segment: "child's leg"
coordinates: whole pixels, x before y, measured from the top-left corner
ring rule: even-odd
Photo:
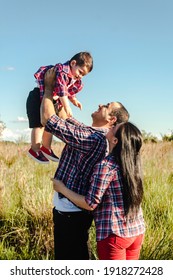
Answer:
[[[42,138],[42,144],[45,148],[50,149],[51,149],[51,145],[53,136],[52,134],[44,130]]]
[[[54,153],[51,147],[52,140],[53,136],[52,134],[44,130],[42,140],[42,145],[41,150],[43,154],[47,159],[57,162],[59,161],[59,159]],[[64,109],[64,107],[60,108],[60,110],[58,110],[57,106],[55,106],[55,110],[57,115],[61,118],[66,119],[67,117],[67,115]]]
[[[44,156],[49,160],[51,160],[57,162],[59,161],[59,159],[54,153],[51,148],[51,146],[53,135],[50,133],[44,130],[42,140],[42,145],[41,150]]]
[[[31,135],[31,147],[34,152],[38,152],[40,150],[40,146],[42,141],[42,137],[44,129],[40,121],[40,103],[41,105],[40,96],[40,92],[39,88],[34,88],[29,94],[26,101],[26,109],[29,122],[29,128],[32,128]]]
[[[28,155],[37,162],[42,164],[46,164],[50,162],[49,161],[44,155],[41,150],[41,148],[42,136],[44,131],[44,127],[35,127],[37,128],[33,128],[31,134],[31,147],[28,152]]]
[[[43,154],[40,149],[41,148],[42,138],[44,130],[41,123],[40,118],[40,102],[41,104],[40,97],[40,92],[39,88],[34,88],[29,94],[26,102],[26,106],[27,114],[29,122],[29,127],[32,128],[31,135],[31,147],[28,152],[28,155],[37,162],[42,163],[40,164],[45,164],[49,163],[49,161]]]
[[[40,150],[42,139],[43,134],[44,130],[44,127],[35,127],[37,128],[33,128],[31,134],[31,147],[33,151],[38,152]]]

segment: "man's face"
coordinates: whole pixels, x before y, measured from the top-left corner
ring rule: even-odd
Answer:
[[[120,105],[116,102],[110,102],[112,103],[108,103],[105,105],[99,104],[98,110],[93,113],[92,112],[92,116],[93,120],[105,121],[106,123],[110,118],[110,116],[114,108],[115,111],[115,109],[120,107]]]

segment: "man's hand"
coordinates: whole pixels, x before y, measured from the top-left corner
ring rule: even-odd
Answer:
[[[53,92],[54,87],[55,85],[56,71],[54,67],[50,68],[52,69],[47,70],[47,72],[45,74],[44,78],[44,82],[45,90],[47,90],[51,92]]]

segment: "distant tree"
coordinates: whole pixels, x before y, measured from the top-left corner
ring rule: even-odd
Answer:
[[[145,130],[142,130],[143,141],[146,143],[148,142],[157,143],[158,142],[158,138],[157,137],[152,135],[151,133],[147,133]]]
[[[162,141],[167,141],[165,142],[172,141],[173,141],[173,130],[170,131],[172,132],[168,135],[164,134],[166,135],[162,135]]]
[[[0,136],[1,138],[2,134],[3,131],[6,127],[5,123],[0,120]]]

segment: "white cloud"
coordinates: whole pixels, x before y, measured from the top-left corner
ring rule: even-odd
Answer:
[[[6,70],[9,71],[14,71],[16,69],[14,67],[10,66],[6,67]]]
[[[19,129],[14,130],[14,131],[8,128],[5,128],[2,133],[1,137],[0,138],[1,141],[6,141],[17,142],[21,140],[24,142],[29,143],[31,143],[31,130],[32,130],[31,128]],[[56,141],[61,141],[59,140],[55,137],[52,138]]]
[[[28,122],[28,119],[27,118],[18,116],[16,120],[10,121],[14,123],[24,122]]]
[[[16,69],[12,66],[3,66],[5,67],[1,67],[0,70],[5,71],[14,71]]]
[[[21,139],[22,139],[26,142],[30,142],[31,129],[30,128],[22,129],[24,130],[17,129],[14,131],[11,130],[7,128],[3,130],[2,135],[0,138],[3,141],[9,141],[16,142],[20,140]]]
[[[28,122],[28,119],[23,117],[18,116],[17,119],[18,122]]]

